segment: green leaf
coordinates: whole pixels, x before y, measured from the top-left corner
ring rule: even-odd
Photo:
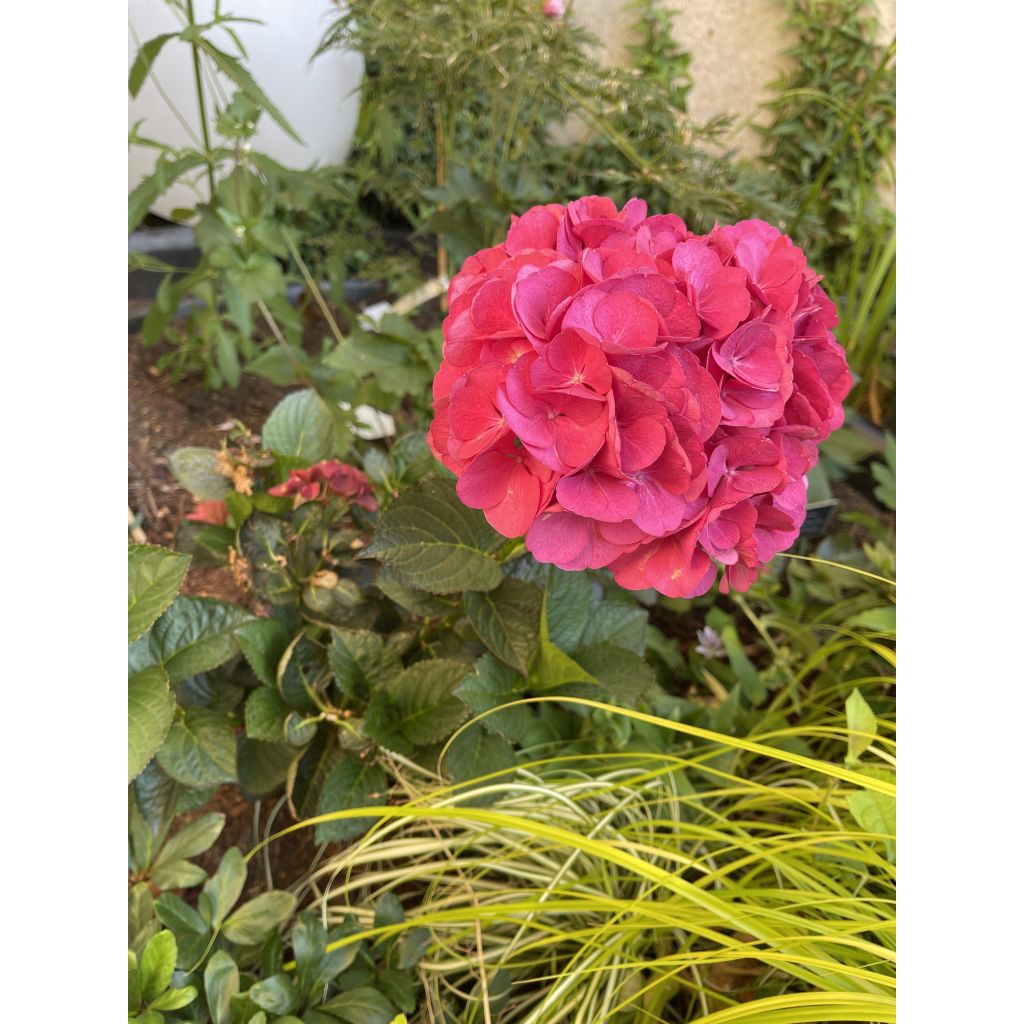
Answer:
[[[515,763],[515,756],[509,743],[502,736],[486,732],[479,723],[470,726],[455,739],[448,751],[447,766],[455,782],[464,783],[486,775],[511,769]],[[501,782],[501,777],[486,781],[485,785],[491,786]],[[488,803],[497,797],[497,793],[489,795]]]
[[[247,870],[244,858],[238,847],[232,847],[225,853],[217,870],[207,881],[203,888],[202,893],[209,901],[211,916],[210,925],[218,929],[241,895],[247,875]]]
[[[432,941],[432,937],[429,929],[420,927],[403,932],[399,941],[398,965],[400,969],[407,970],[416,966],[424,956]]]
[[[895,845],[894,838],[896,830],[896,800],[891,795],[863,790],[852,794],[847,799],[847,805],[857,824],[866,832],[880,833],[887,837],[883,841],[886,849],[887,857],[890,862],[895,862]]]
[[[562,650],[570,652],[577,646],[583,634],[590,612],[590,583],[587,573],[563,571],[551,565],[545,600],[547,636],[551,643]]]
[[[196,910],[179,897],[172,893],[164,892],[155,901],[156,912],[162,924],[173,931],[176,935],[183,932],[192,935],[205,935],[208,930],[206,923]]]
[[[447,738],[467,716],[467,708],[453,693],[471,669],[465,662],[442,659],[421,661],[407,669],[374,694],[371,704],[383,696],[387,700],[389,713],[385,730],[379,729],[368,710],[364,728],[367,735],[386,745],[394,745],[396,734],[415,747],[439,742]]]
[[[852,616],[844,624],[847,629],[861,629],[873,632],[896,634],[896,610],[894,606],[868,609]]]
[[[221,471],[218,451],[209,448],[193,447],[184,447],[177,450],[170,455],[168,462],[172,473],[181,485],[199,501],[216,500],[223,500],[231,490],[230,482]]]
[[[328,650],[328,663],[338,685],[345,695],[355,700],[366,701],[372,687],[396,676],[402,669],[401,661],[393,648],[386,646],[380,634],[365,630],[349,630],[336,628],[331,630],[332,640]]]
[[[191,560],[190,556],[156,546],[146,545],[135,545],[128,548],[128,642],[132,643],[146,632],[173,601],[178,592]]]
[[[847,727],[852,732],[848,736],[848,749],[846,760],[848,766],[858,765],[860,757],[870,746],[877,734],[877,720],[871,708],[858,689],[854,688],[845,703]],[[853,732],[864,733],[869,735],[852,735]]]
[[[645,610],[632,603],[628,604],[622,601],[613,600],[602,602],[589,608],[584,628],[574,648],[562,648],[571,653],[580,648],[602,643],[609,643],[642,656],[645,649],[647,614]]]
[[[135,955],[130,949],[128,955],[129,959],[128,980],[128,1007],[129,1013],[136,1013],[140,1008],[142,1000],[141,997],[141,974],[137,965]]]
[[[385,803],[389,786],[387,775],[378,765],[347,760],[336,765],[328,776],[323,788],[319,803],[319,815],[354,808],[381,805]],[[374,822],[374,818],[356,818],[321,823],[316,826],[316,839],[318,843],[329,842],[341,842],[361,836]]]
[[[180,988],[169,988],[149,1004],[149,1010],[168,1011],[179,1009],[191,1004],[199,994],[194,986],[184,986]]]
[[[413,614],[428,619],[442,618],[455,610],[453,605],[444,599],[417,588],[409,586],[392,570],[383,566],[378,573],[375,582],[377,587],[392,601]]]
[[[256,252],[251,254],[236,265],[228,267],[225,272],[228,281],[237,291],[242,300],[248,304],[269,300],[275,296],[285,292],[285,279],[280,265],[274,257],[267,253]]]
[[[411,1013],[416,1009],[416,998],[414,985],[410,975],[390,967],[377,971],[376,980],[378,985],[383,994],[396,1006],[403,1011]]]
[[[280,620],[272,618],[259,618],[240,627],[235,634],[242,652],[257,678],[266,686],[276,687],[277,667],[288,645],[290,638],[288,629]]]
[[[735,625],[730,619],[721,628],[720,635],[727,654],[730,665],[736,677],[744,696],[754,705],[760,704],[767,695],[767,689],[756,667],[745,653]]]
[[[296,974],[300,990],[306,996],[325,985],[353,963],[362,946],[361,942],[355,942],[326,954],[325,948],[329,941],[327,931],[314,913],[307,911],[300,914],[290,935],[296,963]],[[359,926],[350,921],[345,927],[346,932],[357,931]],[[335,938],[340,937],[336,928],[332,933]]]
[[[128,82],[129,93],[133,99],[137,96],[156,58],[166,43],[177,36],[177,33],[166,33],[149,39],[139,47],[136,56],[129,73]]]
[[[238,59],[220,50],[205,37],[200,35],[193,41],[195,45],[210,57],[220,71],[233,81],[243,94],[268,113],[292,139],[302,145],[302,141],[281,112],[270,100],[258,85],[250,73]]]
[[[291,976],[284,973],[279,973],[263,980],[251,987],[247,993],[252,1002],[264,1010],[276,1014],[287,1014],[298,1007],[300,1000]]]
[[[253,617],[245,608],[211,598],[179,596],[156,623],[148,635],[129,649],[129,670],[138,670],[153,664],[162,664],[172,684],[176,684],[191,676],[217,668],[239,651],[235,630]]]
[[[498,587],[504,578],[497,563],[490,555],[500,544],[503,539],[491,529],[480,512],[466,507],[458,500],[451,480],[429,479],[400,495],[383,514],[372,544],[361,553],[359,557],[374,557],[394,569],[407,584],[437,594],[445,594],[465,590],[488,591]]]
[[[253,690],[246,700],[244,713],[246,734],[249,738],[269,743],[285,743],[285,721],[291,709],[275,688],[268,686],[260,686]]]
[[[296,898],[292,893],[281,891],[271,891],[262,894],[244,904],[226,919],[221,932],[228,940],[243,945],[254,945],[261,942],[289,918],[295,909]],[[276,1012],[289,1012],[284,1009]]]
[[[397,1010],[384,995],[375,989],[365,986],[352,989],[337,996],[322,1005],[320,1010],[350,1024],[391,1024]]]
[[[151,760],[134,781],[132,786],[138,808],[154,832],[159,831],[169,824],[175,812],[175,805],[179,791],[178,785],[164,773],[155,760]]]
[[[199,884],[205,880],[207,876],[205,870],[187,860],[180,859],[169,861],[154,869],[151,878],[154,885],[160,889],[182,889],[191,887]]]
[[[437,464],[426,441],[426,434],[422,432],[415,432],[404,435],[396,441],[390,453],[396,476],[402,484],[411,485],[433,470]]]
[[[156,861],[157,865],[180,859],[187,859],[201,854],[210,849],[223,830],[226,818],[224,814],[219,812],[209,812],[182,826],[164,845]]]
[[[607,643],[602,643],[576,651],[574,660],[613,697],[634,704],[656,682],[653,670],[644,659],[631,652]]]
[[[164,741],[172,724],[175,706],[175,699],[169,688],[169,681],[166,673],[160,665],[154,665],[130,677],[128,681],[128,769],[130,782],[140,773],[157,753]]]
[[[187,152],[179,157],[173,157],[162,153],[158,159],[154,171],[140,182],[128,196],[128,229],[129,235],[139,225],[155,201],[183,175],[190,171],[207,163],[205,155],[198,152]]]
[[[522,699],[526,694],[526,680],[512,668],[500,662],[489,653],[477,660],[474,674],[468,677],[454,692],[477,715],[494,708]],[[481,724],[489,731],[498,733],[512,741],[521,741],[530,723],[531,717],[530,707],[519,706],[496,711],[484,718]]]
[[[330,458],[333,442],[333,422],[329,408],[314,390],[303,390],[288,395],[275,407],[263,428],[263,441],[275,454],[296,457],[311,463]]]
[[[542,638],[531,672],[530,680],[536,688],[544,690],[551,689],[575,682],[583,682],[597,685],[597,680],[579,664],[553,644]]]
[[[230,1013],[231,999],[239,993],[240,981],[238,968],[230,955],[223,950],[219,950],[211,956],[204,972],[204,985],[212,1024],[230,1024]]]
[[[159,932],[150,939],[144,950],[140,961],[141,983],[141,995],[143,1003],[149,1003],[169,986],[177,960],[177,946],[173,933],[167,930]]]
[[[540,590],[531,583],[513,578],[505,578],[499,586],[485,593],[467,592],[464,599],[466,611],[471,623],[484,643],[497,658],[523,673],[527,672],[538,641],[542,595]]]
[[[227,715],[199,707],[187,709],[184,721],[175,722],[171,727],[166,740],[157,755],[158,764],[169,776],[184,785],[194,788],[202,788],[236,780],[235,737],[231,722]]]
[[[268,794],[286,781],[293,764],[302,755],[302,751],[286,743],[272,743],[246,738],[240,743],[237,754],[239,783],[245,794],[251,797],[260,797]]]

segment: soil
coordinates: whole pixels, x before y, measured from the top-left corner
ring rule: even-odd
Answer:
[[[173,479],[168,466],[168,454],[183,446],[217,447],[234,418],[257,430],[274,406],[291,388],[280,388],[261,378],[244,373],[239,388],[208,392],[197,377],[174,382],[154,367],[161,352],[159,348],[144,349],[139,334],[128,338],[129,402],[128,500],[130,511],[141,518],[140,526],[148,543],[172,546],[176,527],[193,506],[190,495]],[[220,568],[191,567],[182,592],[246,603],[246,595],[238,589],[229,572]]]

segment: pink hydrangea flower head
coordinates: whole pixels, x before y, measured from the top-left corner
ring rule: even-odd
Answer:
[[[836,309],[794,242],[763,221],[748,220],[698,236],[675,214],[648,215],[645,202],[633,198],[620,209],[606,197],[588,196],[565,205],[545,204],[513,217],[505,242],[468,258],[450,283],[443,362],[434,381],[434,419],[427,438],[432,451],[459,479],[456,493],[506,537],[522,537],[535,558],[572,571],[608,567],[622,586],[686,598],[707,592],[720,576],[720,589],[748,589],[773,555],[794,543],[806,512],[806,473],[817,461],[819,444],[843,422],[842,403],[853,384],[844,353],[835,340]],[[290,493],[302,493],[307,481],[298,475]]]

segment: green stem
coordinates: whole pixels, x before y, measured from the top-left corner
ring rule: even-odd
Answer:
[[[210,186],[210,196],[212,201],[215,189],[215,178],[211,144],[207,119],[204,88],[202,78],[198,46],[195,41],[191,41],[193,68],[200,124]],[[187,0],[187,12],[189,27],[195,27],[195,21],[193,7],[193,0]]]

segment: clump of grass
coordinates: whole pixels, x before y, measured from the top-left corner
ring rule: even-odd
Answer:
[[[378,821],[362,839],[314,870],[308,884],[328,924],[353,914],[380,943],[413,928],[429,929],[430,943],[420,971],[425,990],[413,1022],[536,1024],[660,1021],[756,1022],[894,1021],[894,861],[889,814],[895,791],[893,725],[886,716],[848,723],[843,712],[815,702],[802,724],[748,738],[728,737],[638,712],[574,700],[583,713],[599,708],[677,735],[679,753],[550,757],[455,788],[410,763],[394,764],[400,801],[390,806],[348,810],[303,823],[373,815]],[[406,920],[374,928],[372,905],[389,891],[403,900]],[[784,749],[798,739],[814,758]]]

